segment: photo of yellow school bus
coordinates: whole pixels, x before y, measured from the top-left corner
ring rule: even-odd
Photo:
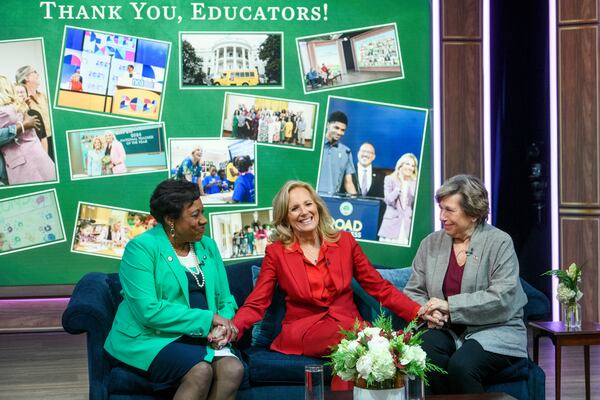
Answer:
[[[227,70],[223,72],[219,78],[213,79],[213,85],[218,86],[255,86],[259,84],[259,75],[257,69],[241,69],[239,70]]]

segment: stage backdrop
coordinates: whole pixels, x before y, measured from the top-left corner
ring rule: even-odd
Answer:
[[[89,249],[112,248],[117,255],[126,241],[153,224],[142,213],[149,212],[149,197],[156,184],[170,175],[166,169],[134,171],[103,164],[102,157],[93,160],[86,179],[71,179],[70,162],[76,151],[68,152],[68,132],[118,127],[164,124],[164,141],[158,136],[133,145],[131,135],[123,139],[125,158],[130,151],[153,155],[170,151],[162,146],[177,138],[220,139],[227,93],[275,99],[269,105],[297,101],[317,103],[313,134],[302,145],[295,135],[290,138],[265,135],[270,131],[243,132],[256,148],[254,163],[256,206],[229,204],[206,207],[207,213],[244,212],[271,207],[272,198],[285,181],[296,178],[317,185],[328,111],[344,110],[350,118],[348,136],[341,141],[349,147],[356,167],[361,135],[369,135],[378,152],[373,166],[389,174],[401,153],[410,152],[418,157],[418,177],[409,245],[379,242],[372,221],[358,221],[369,226],[371,239],[360,244],[373,263],[394,267],[409,267],[420,241],[432,231],[431,92],[431,2],[407,0],[382,0],[375,3],[343,0],[313,1],[214,1],[194,2],[178,0],[148,2],[77,0],[46,1],[2,0],[0,35],[0,75],[27,82],[46,111],[44,121],[48,135],[44,149],[59,175],[54,180],[49,163],[47,179],[32,178],[23,183],[10,177],[0,189],[0,298],[3,286],[72,285],[89,271],[116,272],[120,261],[90,252],[73,252],[73,243],[87,241]],[[394,149],[394,135],[405,135],[408,130],[390,123],[386,113],[418,110],[424,131]],[[14,213],[25,200],[44,198],[49,212],[29,202],[30,214]],[[258,117],[286,119],[299,116],[276,109],[264,109]],[[375,107],[370,126],[359,126],[358,121],[370,112],[370,103]],[[79,214],[79,204],[97,205],[96,214]],[[109,138],[100,137],[97,154],[104,156]],[[339,220],[340,228],[356,230],[358,223]],[[242,113],[256,113],[249,103],[238,107]],[[116,220],[111,210],[131,211]],[[24,288],[23,295],[36,295],[36,288]]]

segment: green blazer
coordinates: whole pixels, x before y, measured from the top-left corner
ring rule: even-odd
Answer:
[[[157,354],[167,345],[184,335],[199,337],[206,337],[210,331],[214,313],[228,319],[233,317],[237,306],[234,298],[230,293],[226,272],[216,244],[211,238],[204,237],[193,245],[200,261],[206,256],[202,270],[205,275],[208,310],[192,309],[189,303],[188,281],[183,267],[169,241],[161,224],[136,237],[127,244],[120,266],[119,273],[124,300],[119,306],[110,332],[104,346],[107,352],[124,363],[146,371]],[[205,360],[211,362],[215,351],[208,345],[208,353]]]

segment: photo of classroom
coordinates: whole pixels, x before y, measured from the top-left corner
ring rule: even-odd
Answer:
[[[396,79],[402,79],[404,75],[400,47],[395,24],[379,26],[299,38],[297,38],[297,44],[300,61],[304,91],[308,92],[359,84],[372,83]]]
[[[267,209],[260,209],[238,212],[214,213],[210,213],[211,236],[215,241],[223,259],[229,259],[247,257],[259,257],[264,256],[266,247],[271,231],[271,227],[270,223],[273,217],[272,207]]]
[[[69,153],[70,157],[71,176],[73,180],[81,179],[163,171],[167,171],[167,162],[163,123],[156,124],[145,124],[81,130],[67,131]]]
[[[99,205],[80,202],[71,247],[73,252],[107,257],[116,258],[121,258],[127,243],[136,236],[156,226],[157,222],[152,216],[145,212],[126,210]]]
[[[170,43],[139,38],[138,37],[70,27],[66,27],[65,30],[56,100],[56,106],[145,119],[159,120],[170,49]]]
[[[249,140],[219,139],[169,139],[169,162],[170,176],[174,179],[184,179],[198,184],[201,195],[201,199],[204,205],[245,204],[255,204],[257,200],[255,170],[256,170],[255,161],[256,147],[255,142]]]
[[[258,144],[290,146],[308,149],[314,149],[314,132],[318,107],[318,103],[313,103],[267,97],[227,93],[225,97],[225,104],[223,114],[222,137],[255,140]]]
[[[0,130],[0,188],[6,188],[10,186],[43,183],[49,183],[58,179],[54,146],[53,125],[49,101],[43,40],[39,38],[18,40],[0,41],[0,57],[4,60],[0,64]]]

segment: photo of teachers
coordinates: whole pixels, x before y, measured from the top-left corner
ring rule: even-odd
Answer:
[[[169,142],[169,171],[172,179],[185,180],[197,184],[199,188],[203,204],[207,206],[216,205],[255,205],[257,201],[256,185],[256,145],[254,141],[247,140],[217,139],[171,138]]]
[[[271,222],[273,218],[272,208],[267,208],[236,212],[222,212],[210,214],[210,226],[211,236],[215,241],[223,259],[260,257],[264,256],[266,247],[271,233]]]
[[[60,108],[75,109],[104,114],[154,120],[159,120],[161,113],[164,88],[166,83],[166,74],[170,49],[170,43],[121,34],[66,26],[64,33],[55,107]]]
[[[351,231],[356,239],[400,246],[410,246],[419,185],[419,166],[423,156],[423,143],[427,126],[428,110],[424,109],[383,103],[369,102],[330,96],[328,105],[323,147],[321,156],[317,189],[331,210],[336,228]]]
[[[56,182],[58,177],[55,161],[52,120],[49,105],[43,39],[24,39],[22,40],[0,41],[0,54],[3,60],[0,66],[0,189],[15,185],[24,185]]]
[[[125,246],[129,241],[138,235],[154,227],[157,223],[155,219],[146,212],[134,211],[101,205],[79,202],[71,248],[71,252],[121,259]]]
[[[317,123],[318,103],[281,99],[268,97],[226,93],[223,115],[222,132],[222,137],[254,140],[260,145],[269,145],[314,150],[314,133]]]
[[[138,174],[162,171],[167,171],[167,164],[164,127],[163,123],[155,123],[80,130],[67,131],[71,176],[73,180],[122,175]]]

